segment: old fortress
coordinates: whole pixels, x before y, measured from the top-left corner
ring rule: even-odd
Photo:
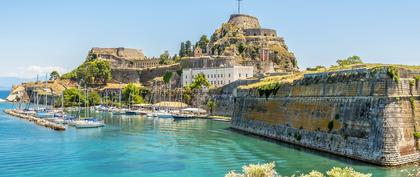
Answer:
[[[218,87],[226,85],[239,79],[245,79],[255,76],[280,72],[289,72],[297,70],[296,60],[292,53],[288,52],[288,49],[282,37],[278,37],[276,30],[270,29],[262,28],[258,19],[252,16],[243,14],[232,14],[227,23],[223,24],[221,28],[216,30],[205,52],[199,47],[195,47],[193,56],[182,58],[180,62],[177,66],[168,66],[159,63],[160,58],[147,58],[141,50],[125,48],[94,48],[89,52],[89,56],[93,55],[98,58],[110,61],[113,71],[115,81],[120,82],[147,82],[169,70],[175,71],[181,69],[185,71],[179,81],[185,84],[189,84],[197,73],[204,73],[210,79],[213,86]],[[154,71],[147,74],[137,74],[145,69]],[[280,53],[286,51],[286,54]]]
[[[393,166],[420,161],[420,89],[420,67],[414,66],[357,63],[300,71],[295,56],[288,48],[283,37],[278,36],[276,30],[261,27],[259,20],[255,17],[243,14],[232,14],[229,20],[216,29],[204,47],[191,47],[189,55],[176,60],[169,56],[171,63],[164,63],[161,58],[147,58],[141,50],[125,48],[91,48],[86,60],[99,59],[109,61],[113,79],[100,91],[112,91],[114,96],[121,90],[119,84],[135,83],[148,88],[169,85],[170,90],[168,96],[175,95],[177,91],[182,92],[195,81],[196,75],[204,76],[211,86],[197,98],[197,105],[205,107],[208,100],[215,101],[214,115],[231,117],[231,128],[312,149],[385,166]],[[11,94],[27,91],[29,87],[36,88],[36,86],[18,86]],[[170,75],[169,82],[165,82],[164,77]]]

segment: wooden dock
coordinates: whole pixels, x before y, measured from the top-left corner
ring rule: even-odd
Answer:
[[[35,123],[36,124],[40,126],[43,126],[47,128],[50,128],[57,131],[62,131],[66,130],[66,128],[65,126],[54,123],[47,120],[42,119],[31,115],[28,115],[20,111],[16,110],[13,110],[8,109],[4,110],[5,113],[15,117],[21,118]]]

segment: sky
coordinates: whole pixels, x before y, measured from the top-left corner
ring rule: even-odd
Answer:
[[[10,76],[24,78],[34,78],[38,74],[44,75],[54,69],[62,73],[70,71],[84,61],[86,55],[91,47],[123,47],[141,49],[148,56],[158,56],[167,49],[172,55],[178,52],[180,42],[188,40],[197,41],[202,34],[210,36],[221,24],[229,19],[230,14],[236,13],[237,7],[235,0],[96,0],[7,0],[1,0],[0,5],[0,76]],[[301,69],[318,65],[331,66],[336,60],[357,54],[367,63],[397,63],[413,65],[420,65],[420,1],[416,0],[397,1],[393,0],[356,0],[348,1],[326,0],[311,1],[295,0],[243,0],[241,12],[258,17],[263,27],[275,29],[284,39],[289,48],[296,56]]]

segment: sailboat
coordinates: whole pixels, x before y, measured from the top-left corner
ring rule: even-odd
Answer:
[[[104,122],[102,121],[100,121],[95,118],[89,117],[88,119],[89,99],[88,94],[88,90],[86,86],[85,87],[85,93],[86,97],[85,106],[85,118],[80,120],[80,118],[78,121],[74,121],[73,124],[76,128],[96,128],[105,126]]]
[[[48,108],[48,93],[47,95],[48,89],[48,74],[46,74],[45,82],[45,86],[44,90],[45,94],[45,98],[44,102],[45,108],[37,110],[37,117],[42,118],[53,118],[54,116],[54,114],[52,110]]]
[[[160,109],[160,104],[159,106],[159,111],[155,113],[158,118],[167,119],[173,118],[173,115],[170,113],[169,112],[167,109],[168,109],[166,105],[165,107],[165,109]],[[163,91],[164,97],[164,101],[166,101],[166,94],[165,90],[166,90],[164,87]],[[166,104],[166,102],[164,103]],[[169,99],[170,101],[170,98]]]
[[[173,115],[173,117],[175,120],[186,119],[190,119],[194,118],[194,115],[188,114],[183,111],[184,107],[183,109],[183,88],[181,88],[181,95],[180,93],[181,97],[180,95],[181,99],[181,107],[178,111],[178,113]]]

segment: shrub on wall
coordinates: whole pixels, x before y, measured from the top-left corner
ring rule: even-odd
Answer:
[[[413,112],[416,108],[415,101],[415,99],[412,95],[409,99],[411,106],[413,110]]]
[[[329,132],[332,131],[332,130],[334,126],[334,121],[330,121],[328,124],[328,128]]]
[[[237,173],[234,171],[232,171],[225,175],[225,177],[280,177],[276,171],[275,170],[275,164],[273,161],[272,163],[262,164],[252,164],[245,166],[242,167],[242,175],[241,173]],[[334,167],[334,168],[326,172],[327,176],[330,177],[370,177],[373,175],[371,174],[365,174],[358,172],[353,169],[349,167],[342,168]],[[326,177],[323,173],[316,171],[311,171],[311,172],[307,174],[294,175],[292,176],[309,177]]]
[[[420,139],[420,132],[415,132],[414,135],[415,138]]]
[[[400,79],[399,71],[398,68],[397,68],[394,66],[389,66],[387,70],[387,75],[396,82],[398,83]]]
[[[269,97],[272,93],[274,96],[277,95],[278,90],[280,89],[281,85],[280,83],[273,83],[269,84],[262,86],[258,88],[257,89],[258,92],[260,97],[263,97],[261,96],[265,95],[266,99],[269,98]]]
[[[413,87],[415,84],[415,80],[410,80],[409,83],[410,87]]]

